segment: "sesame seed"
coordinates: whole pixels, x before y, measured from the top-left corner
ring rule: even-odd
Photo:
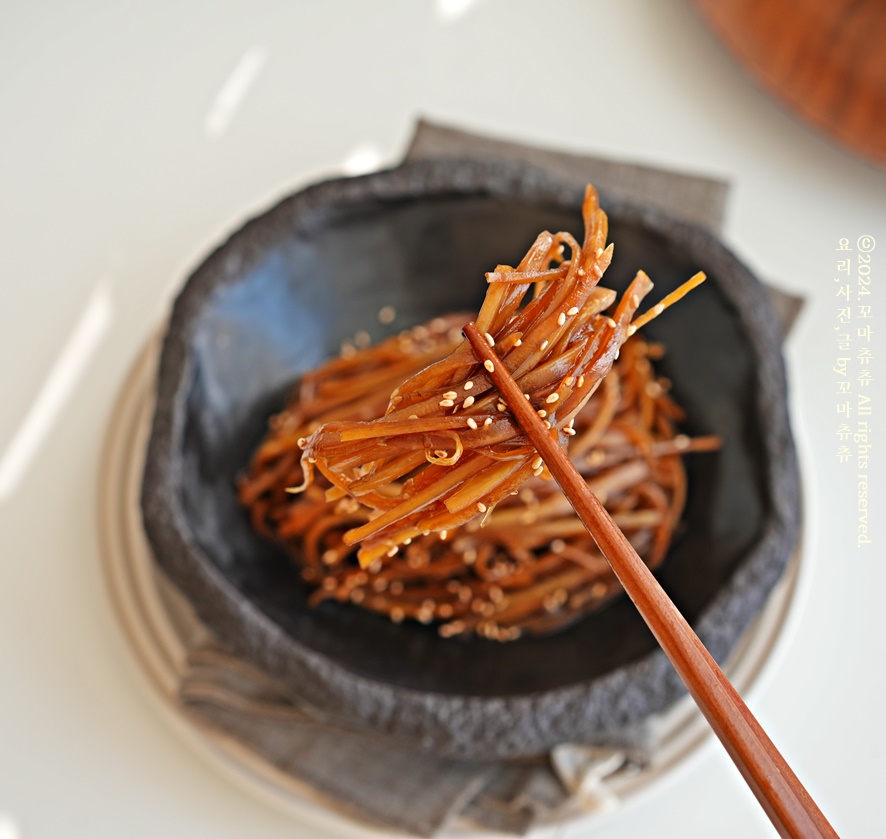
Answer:
[[[662,303],[658,303],[653,307],[652,311],[656,316],[661,314],[664,311],[665,307]]]
[[[530,397],[529,393],[525,393],[524,391],[524,394],[523,394],[527,401],[530,401]]]
[[[415,414],[412,414],[408,416],[408,419],[413,420],[417,420],[418,418],[419,417]]]
[[[370,336],[367,332],[361,330],[356,333],[354,337],[354,342],[357,347],[362,349],[368,347],[371,341]]]
[[[563,429],[564,434],[568,436],[574,436],[576,435],[576,431],[569,427],[567,427]]]
[[[584,375],[580,375],[578,378],[577,383],[577,387],[579,388],[583,388],[585,379]]]
[[[543,464],[543,460],[541,456],[537,456],[532,462],[531,466],[533,470],[540,468]]]
[[[300,437],[297,442],[298,447],[300,448],[304,448],[308,440],[304,437]]]
[[[500,402],[496,405],[498,411],[502,412],[506,411],[506,406],[504,403]]]
[[[539,417],[543,419],[547,416],[547,412],[543,409],[540,409],[536,412]]]
[[[395,556],[398,552],[399,550],[398,546],[394,545],[387,553],[387,557],[391,557]]]
[[[454,391],[449,391],[443,394],[443,399],[450,399],[452,400],[456,399],[458,394]]]
[[[379,311],[377,316],[380,323],[386,325],[392,323],[396,317],[396,309],[392,306],[384,306]]]
[[[390,612],[390,616],[391,620],[395,623],[401,623],[405,616],[404,610],[398,607],[394,607]]]
[[[575,383],[576,380],[574,376],[570,376],[565,380],[564,384],[568,387],[572,387]]]
[[[453,407],[455,402],[451,399],[443,399],[438,403],[440,407]]]
[[[514,344],[514,347],[518,347],[522,346],[522,339],[517,339]]]
[[[550,342],[546,339],[547,340],[544,340],[540,346],[540,350],[544,350],[548,347],[549,343]]]
[[[463,387],[465,391],[471,390],[474,386],[474,382],[471,380],[469,380],[464,383]]]
[[[586,275],[586,271],[583,267],[579,267],[577,271],[578,276],[582,277]]]
[[[462,407],[466,409],[473,405],[476,399],[472,396],[469,396],[464,399]]]
[[[603,253],[604,252],[602,248],[597,248],[595,254],[598,259]]]
[[[493,338],[489,332],[483,334],[487,342],[490,347],[494,347],[495,346],[495,342]]]
[[[629,337],[635,334],[637,330],[636,326],[632,324],[632,325],[629,326],[627,330],[627,334]]]
[[[578,313],[579,309],[577,306],[573,306],[567,311],[567,315],[572,316],[576,315]]]
[[[448,531],[445,529],[440,531],[439,536],[439,537],[441,541],[445,541],[448,537]]]
[[[612,328],[616,328],[617,325],[614,319],[610,317],[606,317],[605,319],[607,324]]]
[[[473,418],[468,418],[467,420],[467,424],[471,429],[475,430],[479,427],[478,426],[476,422]]]
[[[494,363],[490,360],[486,360],[484,363],[484,367],[489,373],[494,372]]]
[[[688,448],[690,444],[690,439],[685,435],[681,434],[674,437],[674,444],[676,448],[680,450],[684,450]]]
[[[323,553],[321,558],[323,563],[327,565],[331,565],[335,563],[338,557],[337,552],[333,549],[329,549]]]
[[[354,589],[350,594],[350,599],[353,603],[358,604],[364,600],[365,596],[365,592],[361,589]]]
[[[551,393],[545,400],[547,404],[553,404],[559,400],[559,394],[555,393]]]
[[[487,506],[481,502],[478,502],[476,506],[479,512],[483,513],[487,511]]]
[[[558,321],[557,321],[559,326],[563,326],[565,324],[566,320],[566,314],[562,312],[561,312],[558,317]]]
[[[316,458],[314,457],[308,457],[308,462],[312,464],[316,463]]]
[[[483,425],[485,427],[487,427],[492,424],[492,417],[488,417],[484,420]]]
[[[556,539],[551,542],[550,548],[553,553],[558,554],[562,553],[566,549],[566,544],[564,540],[560,539]]]
[[[543,467],[539,467],[539,468],[533,471],[533,477],[537,477],[541,475],[543,471]],[[535,521],[536,517],[534,514],[531,517],[530,522],[531,522]]]

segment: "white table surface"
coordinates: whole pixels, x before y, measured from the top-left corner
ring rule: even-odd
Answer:
[[[0,742],[0,839],[51,837],[322,836],[238,789],[191,752],[152,709],[110,608],[99,569],[95,506],[98,459],[110,407],[133,357],[168,309],[173,290],[210,245],[277,197],[322,175],[397,161],[418,115],[514,139],[727,177],[734,184],[724,238],[762,275],[810,298],[788,346],[795,429],[802,456],[807,507],[805,554],[796,604],[773,658],[747,700],[841,834],[863,838],[886,834],[882,805],[886,747],[882,708],[886,685],[883,609],[886,482],[882,404],[875,404],[875,459],[871,467],[872,546],[856,547],[854,467],[837,462],[834,329],[836,240],[874,235],[875,381],[868,393],[883,397],[886,234],[886,174],[808,129],[752,84],[718,45],[686,0],[618,2],[291,2],[7,3],[0,5]],[[718,744],[710,741],[671,776],[615,811],[558,835],[725,837],[769,836],[773,832]],[[520,48],[538,44],[539,57],[519,58]]]

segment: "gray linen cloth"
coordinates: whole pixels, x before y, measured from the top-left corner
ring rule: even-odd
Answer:
[[[188,652],[177,696],[184,711],[196,722],[235,740],[261,758],[309,786],[336,809],[385,829],[423,836],[437,834],[459,816],[487,829],[523,834],[540,821],[554,819],[584,788],[582,780],[590,770],[601,777],[645,763],[651,746],[646,727],[607,733],[597,746],[563,746],[545,758],[512,762],[485,762],[438,758],[376,737],[372,731],[348,729],[313,709],[293,703],[269,676],[224,651],[170,590],[166,601]],[[418,124],[406,158],[434,156],[514,158],[583,183],[593,183],[608,194],[652,205],[718,232],[722,223],[729,185],[720,180],[503,142],[422,121]],[[786,331],[800,306],[799,300],[777,293],[773,294]],[[606,804],[582,793],[586,805]]]

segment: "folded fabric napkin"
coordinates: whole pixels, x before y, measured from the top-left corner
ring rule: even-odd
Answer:
[[[541,822],[555,819],[569,808],[601,809],[614,803],[605,779],[646,762],[655,746],[648,726],[604,733],[597,744],[558,746],[551,755],[532,760],[483,762],[441,758],[378,738],[371,730],[357,730],[327,716],[321,710],[296,703],[269,676],[225,651],[198,621],[181,595],[163,580],[158,581],[164,605],[187,654],[179,669],[178,702],[194,724],[234,740],[257,756],[304,783],[335,808],[386,829],[427,837],[439,832],[460,816],[484,828],[520,834]],[[514,158],[583,183],[591,182],[610,195],[652,205],[718,232],[722,223],[729,185],[724,181],[492,140],[422,121],[417,127],[406,158],[437,156]],[[787,332],[801,301],[774,291],[774,300]]]

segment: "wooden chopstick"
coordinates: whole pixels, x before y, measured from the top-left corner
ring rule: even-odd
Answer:
[[[685,619],[585,482],[555,438],[555,432],[547,429],[506,368],[474,324],[470,323],[464,329],[465,335],[513,414],[600,549],[692,696],[781,836],[802,839],[838,836],[834,830]]]

